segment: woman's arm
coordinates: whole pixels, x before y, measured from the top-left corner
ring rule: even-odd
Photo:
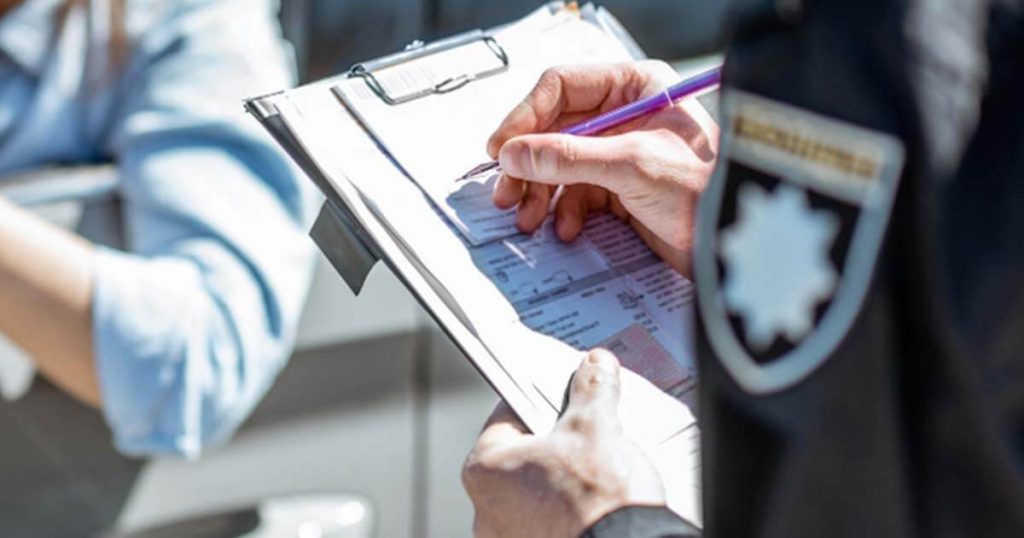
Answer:
[[[118,162],[122,208],[128,253],[101,247],[95,249],[92,311],[95,360],[103,397],[103,408],[117,447],[130,455],[172,454],[191,456],[229,437],[252,412],[290,356],[301,309],[312,273],[312,244],[305,235],[311,203],[310,188],[259,125],[242,111],[242,98],[284,88],[293,82],[289,61],[279,35],[274,1],[223,0],[216,2],[180,2],[163,4],[170,12],[136,41],[134,58],[126,68],[114,102],[117,109],[100,145]]]
[[[312,205],[311,190],[268,136],[242,111],[242,98],[287,87],[294,82],[271,0],[222,0],[215,2],[173,2],[149,11],[144,3],[128,3],[132,47],[128,58],[112,77],[80,96],[83,143],[88,136],[88,153],[117,162],[126,252],[88,243],[4,202],[0,207],[0,330],[26,350],[44,375],[75,396],[102,409],[118,449],[130,455],[197,455],[205,448],[229,437],[259,403],[290,355],[312,268],[312,246],[305,234]]]
[[[101,397],[93,356],[91,313],[92,296],[91,245],[82,239],[54,226],[0,198],[0,316],[0,333],[5,334],[32,356],[39,371],[56,385],[91,406],[99,406]]]

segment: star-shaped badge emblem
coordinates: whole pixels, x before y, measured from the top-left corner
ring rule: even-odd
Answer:
[[[839,229],[839,218],[826,211],[812,209],[804,190],[782,183],[773,194],[754,184],[744,184],[739,190],[737,223],[722,231],[719,252],[726,265],[724,296],[729,310],[743,317],[748,345],[753,350],[762,351],[770,347],[778,335],[784,336],[792,343],[797,343],[813,328],[815,308],[821,301],[831,297],[837,283],[837,274],[828,254]]]

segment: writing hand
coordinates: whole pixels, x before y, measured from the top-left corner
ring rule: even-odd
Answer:
[[[689,273],[696,203],[714,168],[717,151],[718,128],[704,109],[692,98],[594,137],[580,137],[556,133],[560,129],[660,91],[679,80],[674,70],[662,62],[637,63],[596,66],[561,67],[547,71],[529,95],[506,118],[488,142],[488,152],[500,162],[504,173],[494,188],[494,203],[501,208],[517,207],[517,225],[523,232],[534,233],[547,218],[549,206],[559,184],[565,186],[555,208],[556,230],[563,242],[576,239],[588,214],[605,210],[629,221],[649,246],[680,272]]]

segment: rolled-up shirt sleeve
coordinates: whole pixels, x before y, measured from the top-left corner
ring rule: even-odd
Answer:
[[[288,358],[311,274],[312,246],[304,235],[313,197],[292,166],[242,110],[241,98],[288,86],[292,75],[278,35],[272,2],[250,0],[182,1],[142,31],[121,79],[116,112],[108,136],[108,149],[119,164],[128,253],[100,247],[94,256],[94,345],[105,413],[119,451],[134,455],[198,455],[203,448],[226,439],[250,414]]]

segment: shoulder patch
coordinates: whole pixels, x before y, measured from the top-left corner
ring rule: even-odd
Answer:
[[[747,392],[764,393],[782,390],[803,380],[826,360],[849,330],[866,296],[888,222],[904,160],[904,147],[897,138],[737,90],[726,89],[722,95],[722,141],[718,167],[700,203],[695,271],[701,312],[709,341],[726,370]]]

